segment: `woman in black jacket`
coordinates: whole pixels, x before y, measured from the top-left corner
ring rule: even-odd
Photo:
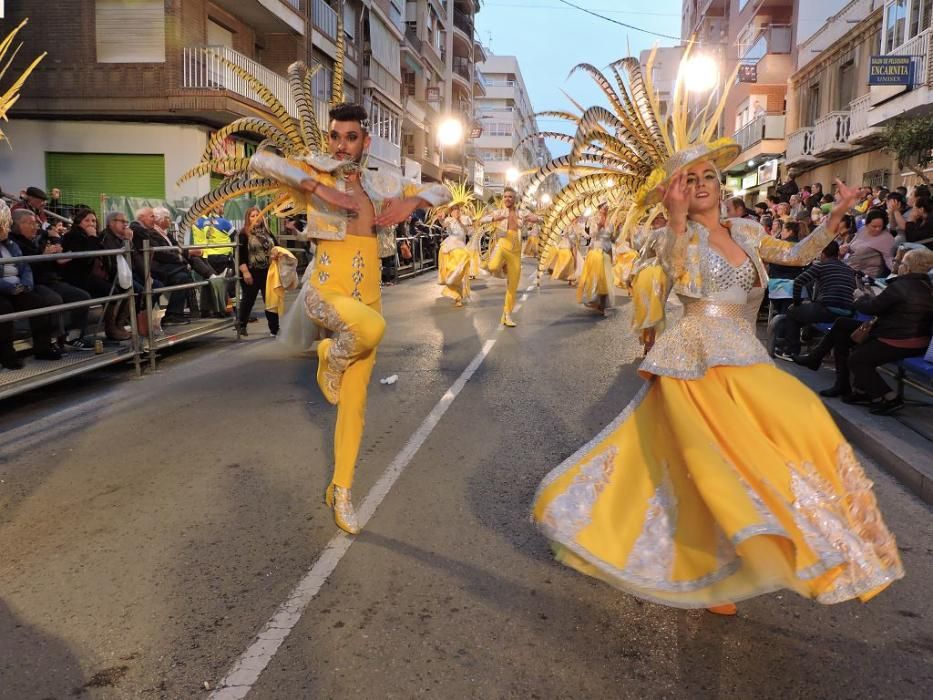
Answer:
[[[933,286],[929,274],[933,266],[933,250],[915,249],[905,254],[902,266],[903,273],[893,279],[879,296],[864,296],[854,302],[855,311],[876,317],[868,338],[863,344],[856,344],[850,336],[861,325],[858,320],[839,318],[812,353],[795,357],[795,362],[817,370],[823,358],[832,348],[836,364],[836,380],[834,386],[819,393],[825,397],[841,396],[844,402],[872,406],[872,413],[884,415],[892,413],[903,406],[903,402],[877,372],[877,366],[907,358],[923,355],[929,345],[933,326]]]
[[[238,234],[239,256],[239,270],[242,276],[243,286],[238,321],[241,335],[247,335],[246,327],[255,301],[261,292],[265,302],[265,290],[269,266],[275,263],[271,250],[277,245],[276,239],[268,228],[258,207],[250,207],[245,214],[245,224]],[[265,313],[271,335],[277,335],[279,328],[279,315],[266,309]]]
[[[94,299],[110,295],[111,286],[102,258],[96,257],[73,258],[64,268],[63,274],[67,282],[89,292]],[[63,251],[68,252],[86,252],[104,250],[98,232],[98,225],[95,211],[88,209],[81,209],[75,213],[71,229],[63,237]]]

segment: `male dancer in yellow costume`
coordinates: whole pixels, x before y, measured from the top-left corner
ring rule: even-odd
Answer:
[[[543,223],[543,218],[523,210],[516,209],[516,191],[510,187],[506,187],[503,192],[502,208],[496,209],[480,219],[481,224],[496,224],[493,233],[495,246],[488,263],[489,271],[495,273],[505,268],[507,286],[501,323],[508,327],[516,327],[515,323],[511,316],[511,312],[514,308],[521,275],[521,233],[529,223]]]
[[[403,181],[400,176],[364,170],[360,164],[370,143],[367,114],[362,105],[344,104],[332,108],[328,143],[332,158],[310,157],[295,162],[266,153],[254,157],[250,169],[261,175],[273,177],[310,195],[308,229],[317,244],[315,266],[304,304],[312,321],[331,332],[333,337],[322,340],[318,347],[318,384],[327,400],[338,407],[334,444],[335,454],[334,475],[324,498],[333,509],[336,524],[351,535],[360,532],[350,493],[364,424],[368,384],[386,324],[381,314],[381,257],[394,252],[394,241],[389,228],[408,218],[415,209],[441,205],[450,200],[449,190],[441,184],[425,186]],[[387,244],[392,251],[380,250]]]

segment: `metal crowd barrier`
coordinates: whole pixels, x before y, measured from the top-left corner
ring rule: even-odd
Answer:
[[[141,373],[139,338],[135,313],[130,313],[131,339],[108,351],[103,344],[96,346],[93,354],[83,352],[64,355],[59,361],[37,361],[20,370],[4,370],[0,375],[0,399],[11,396],[91,371],[106,366],[132,360],[138,377]],[[135,309],[135,294],[132,288],[124,292],[114,285],[110,295],[85,301],[73,302],[4,314],[0,314],[0,322],[13,322],[38,316],[53,315],[79,308],[103,305],[105,314],[108,303],[125,301]],[[49,254],[4,258],[3,263],[34,262],[87,258],[123,256],[130,265],[132,251],[128,241],[123,249]]]
[[[418,231],[417,235],[401,236],[396,238],[396,278],[405,279],[436,268],[437,264],[437,250],[440,244],[441,235],[435,234],[429,227],[419,224],[415,224]],[[398,251],[401,242],[408,242],[411,250],[412,256],[411,260],[403,263]],[[426,258],[425,253],[425,242],[435,239],[432,243],[433,253]]]
[[[151,246],[147,238],[143,243],[143,256],[145,285],[143,295],[148,327],[145,342],[145,350],[148,354],[150,370],[156,370],[156,350],[235,326],[236,340],[240,340],[240,325],[236,322],[241,290],[241,277],[239,269],[239,246],[233,242],[234,279],[235,280],[234,307],[232,316],[182,327],[178,327],[170,334],[163,329],[157,336],[154,315],[154,301],[161,296],[174,292],[199,288],[212,285],[209,279],[174,285],[164,286],[153,289],[151,271],[152,266],[151,254],[162,248],[172,250],[207,250],[219,248],[229,249],[231,244],[182,245],[174,246]]]
[[[152,289],[150,253],[158,249],[147,242],[143,244],[145,282],[142,300],[148,322],[148,337],[142,337],[137,321],[137,295],[133,288],[124,291],[114,284],[110,295],[83,301],[65,303],[0,315],[0,322],[10,322],[40,316],[52,316],[79,308],[102,306],[106,314],[107,304],[125,302],[129,305],[131,336],[127,341],[98,341],[93,352],[65,352],[61,360],[45,361],[31,359],[22,370],[0,370],[0,400],[110,365],[132,361],[137,377],[142,375],[144,354],[148,353],[149,369],[156,370],[156,350],[235,326],[239,337],[239,327],[236,323],[236,315],[241,293],[238,246],[234,243],[234,312],[231,317],[194,322],[171,333],[163,332],[157,335],[154,311],[155,302],[161,294],[203,287],[211,284],[210,279]],[[128,240],[123,249],[48,254],[3,258],[4,263],[28,263],[86,258],[123,257],[132,270],[132,247]],[[213,244],[176,247],[185,250],[195,249],[230,248],[231,244]]]

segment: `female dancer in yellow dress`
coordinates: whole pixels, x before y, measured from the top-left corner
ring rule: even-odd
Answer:
[[[613,272],[612,259],[614,230],[610,223],[608,202],[601,202],[596,214],[587,222],[588,232],[591,238],[590,248],[586,255],[577,289],[577,302],[605,316],[606,310],[613,302]]]
[[[552,279],[567,281],[569,286],[574,286],[577,282],[577,264],[579,239],[576,229],[576,222],[564,230],[557,245],[551,273]]]
[[[904,574],[894,539],[882,521],[867,477],[819,399],[793,377],[775,368],[754,332],[754,321],[767,279],[764,262],[805,265],[833,236],[834,226],[856,200],[857,190],[838,184],[842,197],[826,224],[796,246],[771,238],[752,221],[719,221],[719,171],[710,159],[689,163],[667,186],[665,202],[672,220],[660,238],[662,264],[644,269],[635,284],[635,297],[650,349],[639,371],[649,380],[624,412],[592,441],[544,479],[535,502],[534,517],[558,549],[561,561],[643,598],[678,607],[706,607],[723,614],[734,614],[734,602],[783,587],[826,604],[857,598],[867,600]],[[684,305],[684,317],[654,343],[654,328],[663,321],[663,297],[651,288],[659,284],[667,292],[673,286]],[[654,308],[639,301],[639,295],[654,297]]]
[[[440,246],[438,261],[438,283],[444,286],[442,295],[454,300],[455,306],[462,307],[464,300],[468,299],[470,294],[470,280],[469,275],[471,259],[471,253],[467,246],[467,237],[472,226],[471,218],[461,213],[461,203],[455,202],[449,206],[448,216],[442,222],[448,234]]]
[[[540,239],[539,235],[540,231],[540,224],[534,224],[529,229],[528,234],[523,247],[522,255],[526,257],[537,257],[539,252],[539,247]]]
[[[709,124],[698,126],[690,119],[688,96],[680,78],[675,86],[670,122],[663,121],[650,79],[650,64],[643,74],[636,59],[622,59],[634,98],[612,101],[626,119],[604,118],[617,132],[618,144],[606,142],[606,170],[627,154],[633,184],[640,180],[628,225],[639,221],[651,204],[663,198],[670,224],[648,238],[658,257],[638,273],[633,292],[636,325],[644,330],[647,354],[639,371],[648,381],[617,418],[543,480],[534,501],[533,518],[555,547],[559,561],[644,599],[682,608],[707,608],[719,614],[734,614],[736,601],[784,588],[826,604],[853,599],[867,600],[904,575],[895,540],[884,523],[861,465],[818,398],[790,375],[776,368],[755,335],[755,319],[767,282],[765,263],[805,265],[833,238],[836,225],[856,198],[856,190],[839,183],[840,200],[825,224],[796,245],[769,237],[759,225],[747,220],[720,221],[720,173],[741,151],[731,140],[712,140],[721,109],[714,110]],[[664,324],[665,299],[673,289],[684,306],[683,316],[655,341],[655,331]],[[577,139],[599,156],[604,133],[580,117]]]

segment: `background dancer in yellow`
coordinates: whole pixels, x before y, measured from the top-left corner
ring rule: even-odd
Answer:
[[[442,295],[453,299],[457,307],[463,307],[463,301],[470,297],[470,268],[472,255],[467,246],[467,238],[472,229],[472,220],[463,212],[462,207],[470,201],[465,192],[459,193],[455,191],[453,200],[449,206],[448,213],[442,223],[448,235],[441,244],[438,257],[438,283],[444,286]]]
[[[506,187],[503,192],[503,207],[492,211],[480,219],[481,224],[496,224],[493,231],[494,247],[489,259],[488,268],[492,273],[504,272],[507,280],[507,286],[501,323],[509,328],[516,325],[510,314],[514,308],[521,276],[521,233],[529,223],[539,223],[543,220],[536,215],[516,208],[517,198],[514,188]]]
[[[610,221],[608,202],[601,202],[597,211],[587,222],[587,227],[591,240],[590,250],[587,252],[577,289],[577,301],[604,316],[613,299],[613,275],[612,260],[613,240],[616,233]]]

